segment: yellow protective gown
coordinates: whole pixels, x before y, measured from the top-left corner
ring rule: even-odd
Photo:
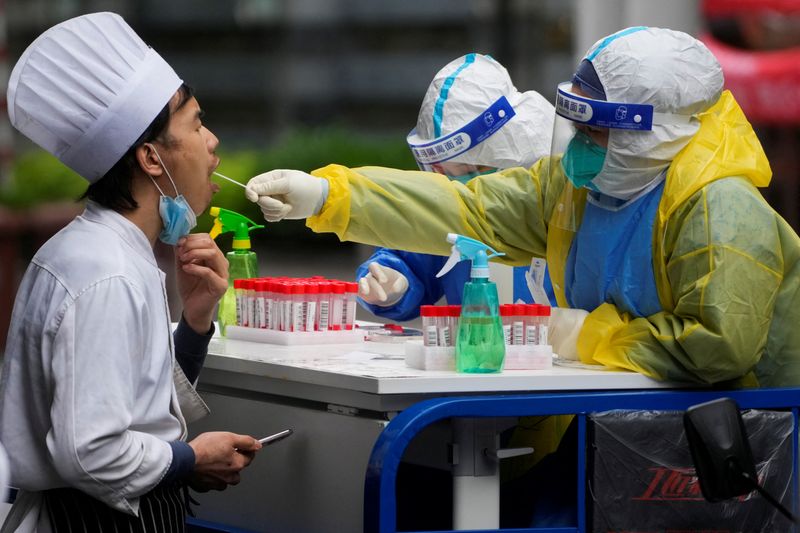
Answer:
[[[800,284],[800,238],[766,202],[755,187],[765,187],[772,177],[768,162],[753,129],[730,93],[726,91],[712,108],[697,115],[701,128],[669,167],[653,233],[653,265],[662,311],[649,317],[633,318],[607,303],[589,312],[577,342],[581,361],[636,371],[656,379],[711,384],[758,386],[800,386],[800,305],[796,298]],[[561,173],[546,173],[547,160],[541,160],[529,170],[515,168],[471,180],[466,186],[434,174],[369,167],[350,169],[333,164],[312,173],[329,181],[329,197],[318,215],[307,219],[307,225],[316,232],[335,232],[341,239],[419,252],[448,255],[447,232],[459,233],[479,240],[507,254],[501,261],[515,265],[527,264],[532,256],[546,256],[559,304],[564,306],[564,268],[573,233],[551,222],[571,197],[579,218],[585,201],[585,190],[574,190]]]

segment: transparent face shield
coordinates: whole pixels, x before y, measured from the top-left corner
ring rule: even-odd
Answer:
[[[556,114],[550,155],[545,168],[551,184],[563,179],[567,181],[566,189],[561,201],[556,205],[552,223],[559,228],[571,231],[576,230],[581,218],[586,190],[596,190],[591,181],[603,170],[610,131],[614,129],[640,131],[651,131],[654,119],[672,116],[654,112],[652,105],[614,102],[593,99],[574,92],[572,82],[565,82],[558,85],[556,100]]]
[[[473,177],[491,172],[497,169],[475,163],[465,163],[469,158],[467,153],[496,132],[515,115],[515,111],[505,97],[501,97],[474,119],[456,131],[432,140],[422,138],[417,132],[416,128],[407,135],[407,142],[421,170],[443,174],[450,178],[464,183]]]
[[[436,163],[432,165],[432,171],[446,176],[452,180],[461,182],[465,184],[474,177],[495,172],[498,170],[497,168],[483,165],[479,165],[448,161],[440,163]]]

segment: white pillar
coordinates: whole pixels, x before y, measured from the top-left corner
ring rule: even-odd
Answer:
[[[574,0],[573,9],[573,53],[576,65],[583,57],[588,48],[601,38],[627,27],[643,25],[674,29],[696,35],[701,25],[699,0]]]
[[[633,26],[644,25],[679,30],[696,36],[701,25],[699,1],[695,0],[673,0],[668,2],[663,0],[625,0],[625,14],[626,26]]]
[[[583,57],[588,48],[601,38],[617,31],[627,26],[623,16],[626,0],[574,0],[573,9],[573,54],[576,66]]]

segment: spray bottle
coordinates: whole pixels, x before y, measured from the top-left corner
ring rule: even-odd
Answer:
[[[505,353],[505,345],[502,325],[499,313],[499,305],[496,284],[489,280],[488,259],[502,255],[490,247],[474,239],[452,233],[448,233],[447,239],[453,246],[451,255],[436,277],[441,277],[461,260],[468,259],[472,261],[470,280],[464,285],[461,312],[456,343],[456,367],[458,372],[479,373],[498,372],[502,370]],[[493,255],[487,255],[488,250]]]
[[[219,304],[218,319],[222,335],[225,335],[226,326],[230,324],[236,325],[236,298],[233,280],[257,277],[258,266],[256,254],[250,249],[251,245],[249,232],[254,229],[264,228],[264,225],[258,225],[246,217],[235,212],[217,207],[211,207],[208,212],[215,220],[209,235],[213,240],[220,234],[234,231],[234,236],[232,246],[233,250],[226,254],[229,264],[229,286]]]

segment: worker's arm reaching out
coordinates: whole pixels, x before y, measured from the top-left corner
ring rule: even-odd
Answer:
[[[466,185],[451,181],[439,174],[374,167],[351,169],[338,165],[331,165],[314,171],[313,176],[300,171],[276,170],[253,177],[247,185],[247,198],[258,203],[267,221],[308,218],[307,225],[316,232],[334,232],[343,240],[421,253],[449,256],[450,248],[444,237],[451,231],[474,238],[506,253],[501,261],[508,264],[527,265],[532,255],[543,256],[545,252],[546,221],[564,184],[563,179],[549,187],[541,178],[538,163],[530,170],[517,168],[475,178]]]

